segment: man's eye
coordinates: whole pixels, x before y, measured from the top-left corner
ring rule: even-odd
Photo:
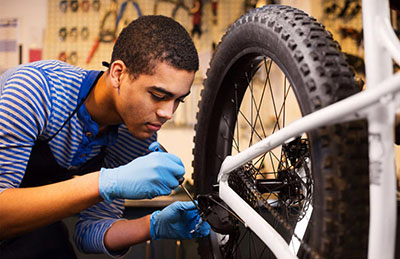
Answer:
[[[161,101],[165,99],[165,96],[164,95],[160,95],[153,93],[151,93],[151,96],[156,100]]]

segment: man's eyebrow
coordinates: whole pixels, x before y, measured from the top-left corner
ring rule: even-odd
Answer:
[[[175,97],[175,96],[172,92],[168,91],[165,89],[161,87],[156,86],[152,86],[151,89],[155,91],[161,92],[161,93],[165,94],[171,98]],[[177,98],[184,98],[190,94],[191,93],[190,91],[185,94]]]

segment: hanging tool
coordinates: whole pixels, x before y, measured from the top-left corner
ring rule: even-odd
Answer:
[[[110,7],[102,19],[100,26],[99,36],[96,39],[88,56],[86,60],[86,64],[89,64],[92,58],[98,47],[100,42],[112,42],[115,40],[116,36],[116,26],[115,26],[117,18],[117,2],[116,0],[112,0]],[[105,29],[105,26],[106,22],[109,18],[113,18],[114,20],[113,26],[111,28],[113,29]]]
[[[217,18],[218,12],[218,0],[212,0],[211,3],[212,8],[213,24],[216,25],[218,20]]]
[[[202,34],[201,24],[202,14],[202,4],[201,0],[195,0],[193,4],[193,8],[190,11],[190,12],[193,16],[192,21],[193,26],[191,31],[191,35],[193,38],[196,33],[197,33],[199,37],[200,38]]]
[[[166,3],[170,3],[174,5],[174,7],[171,13],[171,17],[176,20],[176,16],[179,9],[183,9],[185,11],[189,14],[190,13],[190,9],[189,7],[185,5],[184,0],[156,0],[154,5],[153,14],[159,14],[158,12],[159,10],[158,5],[163,2]]]
[[[130,2],[136,11],[136,12],[139,17],[142,16],[142,13],[140,8],[137,2],[132,0],[127,0],[122,3],[120,8],[118,14],[116,22],[116,27],[117,31],[121,31],[123,27],[125,27],[129,21],[130,22],[132,19],[133,21],[133,17],[128,21],[126,21],[120,26],[121,19],[122,19],[127,7],[128,3]]]

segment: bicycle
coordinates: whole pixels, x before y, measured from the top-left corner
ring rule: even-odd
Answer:
[[[199,253],[202,258],[261,258],[273,257],[286,258],[393,258],[395,249],[396,213],[396,182],[394,163],[393,134],[395,111],[400,85],[400,73],[393,74],[392,58],[400,65],[400,43],[391,26],[389,16],[389,1],[362,0],[367,88],[363,92],[355,82],[353,72],[336,42],[320,23],[302,11],[288,6],[268,5],[245,14],[230,27],[220,42],[210,63],[202,94],[195,128],[193,174],[198,201],[204,218],[209,222],[213,230],[209,237],[199,241]]]

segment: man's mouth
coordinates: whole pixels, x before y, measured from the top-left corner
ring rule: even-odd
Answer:
[[[162,124],[158,123],[148,123],[146,124],[148,128],[152,131],[157,131],[161,128]]]

